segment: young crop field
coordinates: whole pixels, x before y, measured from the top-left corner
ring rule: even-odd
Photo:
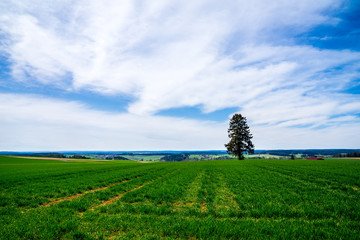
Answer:
[[[79,162],[71,161],[67,162],[17,158],[0,156],[0,239],[203,239],[360,239],[360,161],[354,160],[309,161],[305,160],[231,160],[188,162],[160,162],[145,164],[129,161],[106,161],[102,162],[86,161]]]

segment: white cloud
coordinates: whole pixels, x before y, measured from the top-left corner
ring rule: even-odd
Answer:
[[[344,126],[335,125],[324,129],[298,128],[286,128],[281,126],[267,127],[260,127],[260,126],[253,128],[254,142],[261,147],[257,149],[331,149],[329,148],[338,149],[359,149],[360,139],[356,135],[357,130],[360,129],[359,119],[357,122],[344,125]]]
[[[28,95],[10,94],[0,94],[0,130],[2,134],[0,141],[1,150],[30,150],[34,151],[65,150],[175,150],[223,149],[223,144],[227,142],[227,123],[220,123],[204,121],[190,120],[179,118],[152,116],[141,116],[128,113],[120,114],[93,110],[84,105],[77,102],[69,102]],[[334,119],[330,122],[341,121],[351,121],[342,127],[332,126],[326,129],[306,129],[288,128],[281,126],[268,127],[250,124],[251,129],[257,149],[290,148],[357,148],[360,143],[360,139],[354,136],[354,129],[359,129],[360,125],[358,121],[354,124],[353,119]]]
[[[77,102],[68,102],[34,96],[11,94],[0,94],[0,130],[2,134],[0,141],[1,150],[129,150],[151,150],[174,149],[192,150],[201,149],[217,149],[222,148],[222,144],[226,139],[226,126],[222,123],[171,118],[172,117],[146,116],[140,116],[126,113],[122,114],[91,110],[86,106]]]
[[[204,123],[195,121],[154,117],[154,113],[164,109],[186,106],[201,106],[204,113],[230,107],[238,107],[256,128],[272,132],[285,128],[307,124],[313,127],[332,126],[334,117],[343,114],[346,118],[338,118],[339,128],[343,122],[350,130],[349,119],[359,122],[354,114],[359,113],[360,100],[350,95],[335,93],[346,88],[347,84],[359,77],[360,58],[358,52],[333,50],[321,50],[308,46],[297,46],[292,37],[322,24],[336,25],[340,20],[323,13],[341,6],[342,2],[337,0],[271,1],[256,0],[252,1],[231,1],[199,0],[190,2],[157,0],[151,1],[55,1],[47,2],[34,0],[30,1],[1,1],[0,6],[0,25],[2,40],[1,51],[9,56],[14,78],[25,83],[35,81],[47,85],[54,85],[67,91],[90,90],[97,94],[130,95],[136,99],[128,108],[128,113],[120,115],[91,111],[78,103],[67,103],[45,100],[31,106],[31,110],[10,110],[17,102],[14,97],[7,101],[6,119],[19,119],[26,114],[47,123],[43,128],[59,130],[56,134],[63,137],[64,145],[66,137],[60,130],[64,124],[66,129],[86,123],[84,132],[79,135],[85,146],[95,146],[83,136],[104,128],[113,129],[101,133],[99,139],[116,139],[120,133],[126,133],[130,143],[125,148],[132,149],[132,145],[141,142],[149,144],[143,146],[160,146],[176,148],[177,140],[167,144],[162,140],[149,141],[146,136],[162,139],[170,139],[180,134],[179,141],[187,143],[181,148],[222,148],[224,126],[204,125],[205,129],[196,131]],[[173,121],[200,142],[190,140],[172,128],[162,129],[160,123],[166,126]],[[46,111],[51,108],[62,109],[63,113],[42,116],[41,120],[31,112]],[[201,135],[211,132],[215,134],[206,144]],[[312,135],[314,129],[300,130]],[[122,122],[123,129],[117,126],[116,122]],[[331,135],[319,132],[320,136]],[[135,124],[127,126],[129,120]],[[289,136],[296,130],[289,130]],[[29,116],[26,120],[34,123]],[[267,148],[265,143],[259,147]]]

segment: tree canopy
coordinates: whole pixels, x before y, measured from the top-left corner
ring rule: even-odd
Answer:
[[[227,149],[228,154],[232,155],[236,155],[240,161],[241,160],[245,158],[244,157],[243,153],[254,153],[254,146],[251,140],[253,137],[251,133],[245,117],[244,117],[240,114],[234,114],[230,120],[230,122],[228,132],[228,136],[230,139],[229,143],[225,144],[225,146]]]

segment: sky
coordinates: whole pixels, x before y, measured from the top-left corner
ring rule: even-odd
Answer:
[[[0,5],[0,150],[14,151],[109,150],[225,150],[224,144],[228,142],[227,130],[231,116],[239,112],[247,119],[256,149],[295,149],[360,148],[360,2],[356,0],[271,0],[196,0],[192,1],[168,0],[124,0],[120,1],[84,0],[75,1],[1,0]]]

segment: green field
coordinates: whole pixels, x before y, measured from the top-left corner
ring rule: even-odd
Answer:
[[[360,161],[333,160],[329,161],[283,160],[232,160],[195,162],[151,163],[146,164],[129,161],[88,162],[64,162],[43,160],[21,159],[0,156],[0,239],[176,239],[347,239],[360,239]]]

